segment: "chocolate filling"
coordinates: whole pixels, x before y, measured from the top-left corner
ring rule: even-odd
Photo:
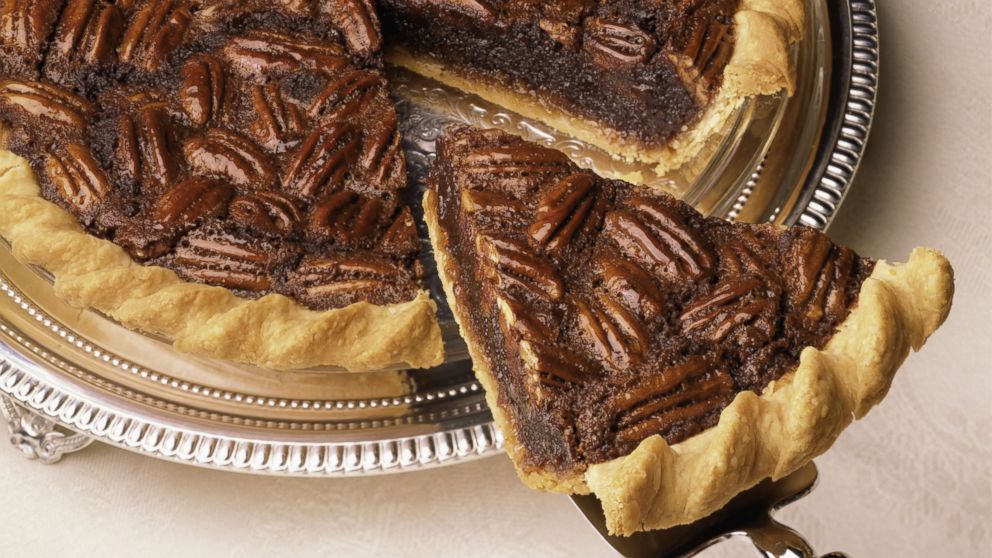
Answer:
[[[658,433],[673,444],[715,425],[722,410],[743,390],[761,392],[770,382],[795,369],[803,347],[822,347],[848,314],[874,264],[812,229],[735,224],[703,216],[665,193],[600,178],[575,166],[562,154],[497,131],[456,128],[439,141],[438,161],[428,183],[440,197],[440,224],[449,237],[455,297],[463,312],[463,326],[483,350],[500,389],[500,405],[508,411],[531,466],[567,472],[627,454],[647,437]]]
[[[733,50],[732,21],[739,0],[709,0],[690,2],[653,2],[641,0],[562,0],[547,2],[528,0],[428,0],[424,1],[384,0],[380,3],[386,37],[416,56],[432,60],[471,79],[528,94],[567,113],[591,119],[625,136],[632,135],[649,146],[665,146],[672,137],[697,121],[721,83],[723,70]]]
[[[30,160],[42,186],[44,197],[66,208],[93,234],[115,241],[137,261],[169,267],[185,279],[226,287],[247,298],[281,292],[314,309],[336,308],[358,301],[386,304],[411,300],[420,289],[419,242],[411,213],[401,198],[407,181],[396,116],[376,52],[381,44],[377,16],[363,0],[340,2],[197,1],[187,0],[117,2],[39,0],[4,3],[0,11],[0,118],[9,130],[8,149]]]

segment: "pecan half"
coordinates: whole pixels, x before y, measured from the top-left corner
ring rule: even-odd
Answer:
[[[123,62],[133,64],[148,71],[155,71],[163,65],[171,53],[179,47],[189,27],[192,18],[184,0],[163,0],[148,3],[130,18],[130,24],[125,33],[118,50],[119,59]]]
[[[682,53],[685,58],[690,60],[697,76],[708,83],[712,81],[715,76],[723,70],[733,51],[733,43],[730,37],[731,26],[714,18],[705,25],[698,25],[695,29]]]
[[[395,112],[390,111],[378,124],[376,128],[365,133],[362,143],[362,152],[358,159],[358,167],[362,180],[374,187],[384,187],[388,180],[399,174],[402,180],[404,171],[402,145]]]
[[[637,318],[619,304],[608,297],[604,297],[599,302],[588,303],[582,300],[576,299],[575,304],[578,314],[578,320],[581,329],[595,350],[600,360],[617,369],[623,370],[637,363],[638,359],[648,348],[649,340],[644,328]]]
[[[80,132],[86,127],[87,117],[93,110],[91,103],[75,94],[48,83],[17,80],[2,80],[0,84],[0,105],[23,119],[32,127],[42,129],[46,122],[73,129]]]
[[[94,0],[82,0],[68,3],[62,15],[52,40],[50,51],[55,58],[69,64],[88,65],[108,64],[117,60],[116,51],[123,35],[125,22],[123,14],[118,6],[98,2]]]
[[[557,347],[552,344],[545,344],[525,339],[520,342],[520,355],[525,367],[536,399],[541,402],[545,396],[545,387],[565,387],[572,384],[583,384],[595,380],[599,375],[598,371],[578,356]]]
[[[598,226],[604,212],[604,205],[597,194],[594,176],[588,173],[575,173],[561,179],[544,193],[539,202],[538,207],[528,233],[535,242],[549,252],[559,252],[571,243],[576,234],[582,229],[591,234]]]
[[[391,253],[401,257],[414,256],[420,248],[420,241],[415,222],[409,207],[404,207],[394,219],[392,223],[383,234],[380,243],[383,248]]]
[[[201,127],[211,124],[216,124],[220,122],[224,108],[232,93],[228,85],[224,69],[220,60],[212,56],[204,55],[188,61],[182,68],[182,84],[179,91],[180,100],[186,114],[196,126]]]
[[[701,418],[717,412],[731,400],[733,393],[733,382],[728,373],[710,369],[707,361],[700,357],[690,357],[685,363],[667,369],[659,375],[639,379],[634,383],[621,390],[606,402],[606,412],[615,417],[618,441],[629,443],[637,443],[654,434],[664,434],[674,426],[688,420]]]
[[[612,298],[648,321],[662,315],[664,307],[658,288],[654,280],[641,268],[635,264],[622,258],[611,256],[600,256],[597,261],[604,288]]]
[[[187,160],[192,170],[200,175],[226,179],[236,186],[251,189],[262,189],[270,187],[275,181],[276,175],[267,155],[250,140],[232,131],[212,127],[205,135],[187,140],[183,149]]]
[[[278,247],[245,239],[228,232],[210,228],[196,231],[185,238],[176,248],[172,265],[180,276],[188,280],[206,283],[231,289],[259,293],[267,291],[273,287],[272,272],[274,268],[288,260],[292,253]]]
[[[166,106],[161,103],[152,103],[139,109],[134,116],[122,116],[119,121],[119,130],[117,151],[119,164],[123,174],[147,190],[160,191],[174,184],[180,175],[181,165],[174,146],[173,132]]]
[[[585,31],[583,39],[583,48],[590,56],[595,64],[605,69],[611,69],[646,62],[653,55],[657,48],[655,40],[648,34],[635,26],[631,26],[614,22],[598,17],[592,17],[585,20]]]
[[[377,303],[395,303],[413,298],[419,288],[415,277],[410,271],[386,258],[367,253],[356,253],[346,256],[306,256],[299,267],[288,275],[288,286],[299,299],[310,307],[322,309],[340,307],[359,301],[367,301]]]
[[[271,152],[282,153],[299,143],[300,136],[305,132],[306,121],[302,108],[284,95],[280,86],[273,81],[265,85],[256,85],[252,87],[252,103],[258,118],[251,124],[250,130],[252,135],[263,147]]]
[[[378,198],[367,198],[349,191],[338,191],[314,205],[307,227],[307,234],[319,239],[332,239],[341,244],[359,244],[370,247],[379,230],[379,225],[384,203]]]
[[[360,139],[351,126],[343,123],[336,123],[321,129],[314,130],[300,146],[283,179],[283,186],[286,192],[305,200],[312,200],[343,184],[359,151]]]
[[[510,338],[528,340],[542,344],[553,343],[556,339],[555,330],[547,324],[554,323],[553,319],[534,305],[530,305],[512,297],[499,294],[496,298],[496,303],[500,313],[501,324],[506,335]]]
[[[548,149],[536,149],[528,145],[507,145],[509,146],[484,147],[466,154],[461,164],[465,176],[460,185],[462,190],[477,186],[482,182],[487,183],[487,189],[495,190],[511,194],[515,197],[522,198],[556,175],[567,170],[569,165],[568,157],[559,151]]]
[[[110,191],[110,184],[104,171],[86,147],[78,144],[68,144],[62,154],[49,154],[45,164],[45,171],[61,198],[73,209],[74,213],[82,217],[91,218],[94,207],[106,198]]]
[[[526,207],[522,202],[507,194],[482,190],[465,189],[461,191],[460,197],[462,211],[477,218],[484,216],[488,218],[510,219],[526,212]]]
[[[24,69],[37,63],[40,59],[52,28],[58,15],[61,2],[54,0],[5,0],[0,7],[0,43],[27,58]]]
[[[274,236],[287,237],[291,236],[297,231],[302,220],[302,215],[294,200],[282,194],[274,192],[261,191],[254,193],[240,195],[234,198],[228,209],[230,219],[248,229]]]
[[[379,21],[375,9],[368,0],[329,0],[325,3],[321,2],[322,8],[329,13],[334,25],[343,36],[350,52],[361,57],[367,57],[381,50],[382,41]]]
[[[208,219],[222,215],[227,207],[227,203],[235,193],[231,187],[218,181],[198,177],[181,182],[158,199],[151,211],[153,221],[165,226],[186,230]]]
[[[317,121],[338,120],[361,113],[376,95],[383,92],[385,83],[379,72],[367,70],[353,70],[343,74],[335,80],[329,83],[313,100],[308,111],[311,118]]]
[[[616,210],[607,215],[604,232],[616,241],[622,250],[658,269],[670,277],[696,279],[706,276],[711,270],[716,261],[715,255],[704,238],[694,229],[674,210],[645,198],[632,198],[628,203],[629,209]]]
[[[564,293],[564,284],[555,269],[546,261],[539,256],[524,242],[505,237],[484,234],[478,236],[476,240],[477,251],[487,264],[485,268],[486,272],[502,292],[510,292],[518,290],[542,300],[555,301],[561,299]]]
[[[812,231],[798,231],[799,238],[793,241],[789,248],[786,261],[791,264],[787,271],[789,278],[788,302],[790,307],[799,317],[802,324],[812,330],[824,319],[840,320],[846,313],[846,302],[848,286],[852,279],[855,256],[851,249],[833,245],[825,235]]]
[[[763,284],[757,279],[752,278],[739,281],[730,281],[718,286],[711,293],[691,302],[684,310],[680,316],[685,332],[690,333],[701,332],[712,342],[716,343],[722,341],[736,328],[746,325],[749,330],[747,337],[755,345],[757,339],[767,339],[772,335],[777,304],[773,299],[766,297],[762,291]]]
[[[341,70],[347,63],[343,48],[335,43],[309,38],[302,38],[276,32],[253,30],[242,36],[232,38],[224,48],[224,56],[243,77],[254,78],[286,74],[297,71],[304,70],[334,74]]]

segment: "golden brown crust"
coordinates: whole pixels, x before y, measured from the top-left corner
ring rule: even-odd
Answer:
[[[270,295],[258,300],[240,299],[226,289],[185,282],[169,269],[137,264],[116,244],[87,234],[67,211],[43,199],[36,179],[27,161],[7,151],[0,151],[0,211],[5,217],[0,222],[0,235],[9,241],[18,260],[43,267],[55,276],[55,292],[76,307],[96,308],[129,328],[170,337],[178,350],[278,369],[293,369],[327,365],[358,371],[403,364],[416,368],[435,366],[443,361],[443,345],[434,303],[424,291],[412,301],[385,307],[360,302],[344,308],[320,312],[310,310],[282,295]]]
[[[771,95],[783,90],[791,95],[795,88],[795,73],[790,61],[789,46],[802,38],[805,18],[802,0],[743,0],[735,17],[735,45],[734,52],[724,71],[723,83],[717,95],[696,124],[678,135],[666,147],[648,146],[634,138],[592,120],[568,114],[558,108],[543,103],[527,92],[516,91],[507,86],[486,82],[461,73],[455,68],[445,67],[426,57],[418,57],[399,47],[393,47],[385,54],[388,62],[461,90],[469,92],[530,119],[542,122],[570,136],[596,146],[624,160],[637,160],[654,164],[657,174],[664,174],[685,164],[700,152],[710,137],[721,130],[730,116],[746,98],[761,95]]]
[[[610,532],[626,535],[641,530],[665,528],[703,518],[723,506],[730,498],[767,477],[782,478],[828,449],[842,430],[854,419],[863,417],[887,392],[895,372],[912,349],[918,350],[949,314],[953,292],[953,272],[947,260],[935,250],[917,248],[907,264],[892,266],[881,261],[862,287],[858,304],[823,350],[808,347],[802,353],[798,369],[770,385],[761,396],[743,391],[723,412],[717,426],[672,447],[658,435],[644,441],[634,452],[611,462],[590,466],[585,476],[589,487],[601,499]]]

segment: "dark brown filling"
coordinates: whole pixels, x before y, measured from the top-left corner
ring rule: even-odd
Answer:
[[[500,388],[501,405],[509,409],[518,436],[533,466],[568,471],[629,453],[642,440],[657,433],[674,444],[714,425],[725,406],[742,390],[762,391],[770,382],[795,369],[803,347],[822,347],[848,314],[874,264],[807,227],[781,229],[706,218],[666,194],[599,177],[577,168],[562,154],[499,132],[457,127],[442,139],[430,184],[439,194],[442,227],[451,238],[455,278],[454,290],[471,336],[482,344]]]
[[[723,70],[733,50],[732,19],[739,0],[660,2],[641,0],[560,0],[549,2],[529,0],[385,0],[380,2],[386,37],[416,55],[430,57],[446,67],[454,67],[469,77],[530,93],[566,112],[595,120],[626,136],[631,135],[650,145],[663,145],[699,118],[721,82]]]
[[[248,297],[281,292],[314,309],[335,308],[361,300],[381,304],[411,300],[420,288],[422,271],[417,260],[419,242],[412,217],[401,197],[407,180],[395,113],[378,60],[380,37],[377,17],[364,0],[334,2],[198,0],[120,2],[37,0],[6,2],[0,8],[0,119],[11,129],[8,148],[31,161],[47,199],[66,207],[91,233],[113,240],[139,261],[169,267],[185,279],[226,287]]]

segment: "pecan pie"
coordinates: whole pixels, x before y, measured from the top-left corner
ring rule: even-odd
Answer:
[[[788,47],[802,38],[804,23],[803,0],[380,0],[383,24],[390,41],[387,58],[391,62],[479,96],[523,115],[541,121],[621,157],[655,163],[661,173],[680,166],[695,156],[745,98],[784,91],[790,95],[795,85]]]
[[[332,364],[359,370],[403,362],[416,367],[438,364],[443,355],[434,304],[423,290],[418,234],[405,197],[406,174],[395,112],[381,67],[379,19],[367,0],[170,0],[162,1],[27,0],[4,2],[0,8],[0,111],[10,152],[1,156],[0,206],[6,215],[0,229],[20,258],[54,272],[57,291],[75,305],[95,307],[131,327],[170,336],[180,349],[279,368]]]
[[[783,477],[826,449],[855,416],[860,418],[885,395],[897,367],[912,348],[918,349],[948,314],[953,288],[952,269],[936,250],[916,249],[907,264],[892,265],[863,258],[810,228],[738,224],[704,216],[664,193],[598,177],[573,165],[565,155],[501,132],[457,127],[441,138],[424,205],[445,289],[521,478],[534,488],[575,493],[594,492],[602,500],[611,531],[624,534],[692,521],[715,511],[737,493],[768,476]]]

